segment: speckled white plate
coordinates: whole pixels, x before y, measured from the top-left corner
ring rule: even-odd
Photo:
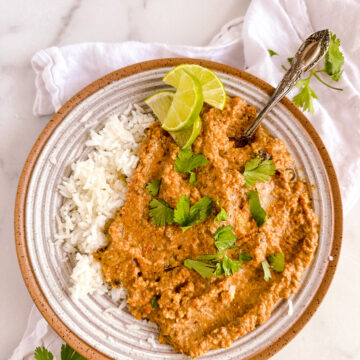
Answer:
[[[161,79],[170,67],[186,62],[198,63],[215,70],[224,83],[227,93],[232,96],[240,95],[259,110],[265,104],[273,88],[269,85],[247,73],[221,64],[200,60],[178,59],[163,59],[133,65],[110,74],[90,85],[67,102],[51,120],[35,144],[27,160],[20,180],[15,209],[15,231],[19,262],[28,289],[40,311],[59,335],[88,359],[181,359],[187,357],[173,352],[171,347],[147,339],[152,338],[157,339],[157,329],[141,322],[138,330],[132,326],[136,321],[126,310],[104,314],[104,310],[115,305],[107,296],[91,296],[75,303],[70,297],[68,291],[71,263],[62,262],[63,256],[54,245],[55,215],[62,201],[57,188],[63,176],[70,174],[69,165],[78,159],[87,157],[83,147],[90,130],[101,128],[105,118],[112,113],[119,113],[131,103],[137,103],[147,109],[142,100],[156,91],[168,89]],[[293,314],[288,316],[288,304],[285,300],[278,303],[271,317],[268,321],[234,343],[230,348],[209,352],[202,359],[263,359],[269,357],[287,343],[304,326],[316,309],[325,294],[333,276],[340,250],[342,226],[342,215],[340,195],[335,173],[328,155],[318,135],[303,114],[289,100],[284,99],[265,120],[264,124],[272,134],[284,140],[295,159],[301,176],[314,185],[313,190],[314,208],[320,220],[320,237],[319,246],[312,264],[304,276],[301,287],[296,295],[292,296]]]

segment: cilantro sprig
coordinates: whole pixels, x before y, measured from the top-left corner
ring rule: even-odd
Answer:
[[[61,360],[86,360],[85,358],[78,353],[68,345],[63,344],[61,347]],[[53,360],[54,358],[53,354],[44,347],[37,347],[34,352],[34,356],[36,360]]]
[[[208,161],[204,155],[200,153],[201,154],[194,154],[190,148],[180,150],[177,157],[175,161],[175,171],[182,173],[186,173],[190,174],[189,184],[194,186],[197,182],[196,175],[192,170],[199,167],[206,165]]]
[[[239,271],[242,263],[252,260],[252,256],[246,253],[239,253],[239,260],[234,260],[227,256],[226,251],[235,247],[236,236],[232,230],[232,226],[222,226],[217,229],[213,236],[215,240],[215,246],[218,250],[218,252],[214,254],[210,254],[198,255],[197,260],[189,259],[185,259],[184,264],[187,268],[197,271],[203,278],[210,278],[223,275],[230,276]]]
[[[315,78],[324,85],[334,90],[342,91],[342,88],[335,87],[326,82],[320,75],[321,74],[330,77],[330,79],[336,82],[340,79],[343,72],[344,56],[340,49],[340,39],[334,34],[330,32],[330,40],[328,49],[324,57],[324,65],[322,69],[318,70],[312,69],[309,73],[308,77],[298,81],[296,85],[299,89],[298,94],[293,97],[293,101],[297,106],[310,113],[314,113],[314,100],[319,98],[310,86],[310,81],[313,77]],[[288,63],[292,63],[293,58],[288,58]],[[282,64],[282,68],[287,71],[286,67]]]
[[[245,169],[243,175],[245,179],[245,187],[249,188],[250,187],[255,185],[257,180],[259,182],[264,182],[269,181],[271,176],[275,174],[276,168],[274,163],[270,160],[262,160],[256,157],[249,160],[245,163]]]
[[[204,197],[192,206],[190,206],[190,198],[183,194],[180,198],[174,211],[174,221],[180,225],[183,231],[185,231],[192,226],[197,225],[206,220],[209,216],[211,212],[212,208],[212,199],[208,197]]]

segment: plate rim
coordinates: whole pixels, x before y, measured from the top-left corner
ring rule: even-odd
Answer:
[[[96,80],[81,90],[65,103],[52,117],[40,134],[32,148],[25,162],[19,181],[16,196],[14,214],[14,223],[16,250],[20,269],[26,286],[35,304],[43,316],[56,333],[68,344],[89,360],[111,360],[111,358],[97,350],[70,330],[52,309],[40,287],[35,275],[28,252],[25,228],[26,221],[25,217],[26,201],[29,186],[33,170],[44,147],[56,128],[71,111],[84,100],[98,91],[115,81],[146,71],[175,66],[184,63],[194,63],[231,76],[236,77],[253,85],[270,96],[274,90],[271,85],[251,74],[231,66],[207,60],[190,58],[165,58],[141,62],[118,69]],[[314,314],[325,296],[333,279],[339,258],[342,238],[343,218],[342,204],[339,185],[337,179],[336,173],[329,155],[320,137],[310,122],[305,116],[286,96],[280,103],[286,108],[309,136],[318,152],[326,172],[328,180],[328,185],[332,207],[331,212],[334,220],[332,232],[332,240],[331,255],[334,261],[329,261],[322,280],[311,301],[289,329],[282,334],[273,342],[245,358],[255,360],[268,359],[281,349],[297,335]]]

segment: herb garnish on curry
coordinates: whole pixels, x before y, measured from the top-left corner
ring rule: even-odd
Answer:
[[[93,255],[101,263],[106,281],[114,287],[123,286],[128,290],[129,311],[138,319],[143,318],[156,322],[160,331],[159,341],[173,346],[176,351],[196,357],[210,350],[230,346],[232,342],[266,321],[278,300],[289,297],[299,286],[302,275],[312,258],[318,242],[318,220],[312,208],[309,190],[304,182],[293,178],[294,159],[288,152],[283,141],[272,136],[260,125],[250,145],[238,149],[232,139],[240,136],[256,116],[256,110],[240,97],[228,97],[222,110],[205,104],[201,111],[202,128],[191,148],[180,149],[171,134],[163,129],[160,122],[153,123],[147,131],[147,136],[141,146],[138,166],[128,186],[127,200],[114,219],[108,230],[108,245]]]

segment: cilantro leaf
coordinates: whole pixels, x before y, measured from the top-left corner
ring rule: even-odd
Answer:
[[[197,183],[196,174],[192,171],[189,172],[190,174],[189,182],[191,186],[195,185]]]
[[[150,203],[150,216],[154,224],[159,226],[172,225],[174,221],[174,210],[169,207],[169,206],[164,200],[160,199],[152,199]]]
[[[301,90],[297,95],[293,97],[293,101],[297,106],[301,108],[305,111],[307,111],[312,114],[314,113],[314,109],[313,98],[317,99],[318,98],[314,91],[313,91],[309,85],[309,83],[310,77],[307,79],[299,80],[296,85],[296,86],[300,88]]]
[[[177,157],[175,161],[175,171],[182,173],[186,173],[190,174],[190,185],[195,185],[197,181],[195,173],[191,171],[198,167],[200,167],[205,165],[209,162],[203,154],[194,154],[190,148],[186,149],[181,149],[179,152]]]
[[[233,260],[225,255],[224,254],[222,261],[222,268],[226,276],[230,276],[234,274],[239,271],[240,267],[240,261]]]
[[[239,259],[240,263],[246,262],[251,260],[253,259],[251,255],[247,253],[240,253],[239,255]]]
[[[200,255],[196,258],[199,260],[204,260],[217,261],[221,259],[222,254],[221,253],[218,253],[214,254],[210,254]]]
[[[84,357],[79,354],[74,350],[67,344],[61,346],[61,360],[86,360]]]
[[[208,197],[204,197],[201,199],[190,208],[190,198],[185,195],[182,195],[179,200],[175,212],[175,222],[182,226],[182,230],[185,231],[192,226],[197,225],[206,220],[206,218],[210,215],[212,208],[212,199]]]
[[[276,253],[271,255],[267,258],[270,264],[274,271],[279,272],[283,272],[284,270],[284,264],[285,260],[284,253],[280,252],[282,253]]]
[[[245,187],[249,188],[250,187],[255,185],[257,180],[259,182],[264,182],[269,181],[271,176],[275,174],[276,168],[272,160],[263,160],[262,162],[260,158],[252,158],[246,162],[245,166],[245,170],[243,174],[245,181]]]
[[[158,307],[158,303],[157,298],[155,295],[151,300],[151,306],[152,308],[156,308]]]
[[[344,58],[343,54],[340,50],[340,39],[336,37],[336,34],[330,33],[330,41],[328,49],[325,55],[325,63],[324,70],[334,81],[338,81],[342,74],[343,70],[341,69],[344,63]]]
[[[191,221],[190,220],[190,198],[183,194],[180,198],[174,211],[174,221],[179,224],[182,225],[186,224]]]
[[[228,219],[228,215],[224,208],[222,208],[219,204],[219,200],[217,200],[216,203],[220,208],[220,211],[219,212],[214,219],[214,222],[219,221],[226,221]]]
[[[217,229],[213,236],[215,240],[215,244],[216,248],[220,251],[232,248],[237,238],[235,234],[234,234],[232,230],[234,228],[231,226],[224,226],[217,228]]]
[[[190,269],[194,270],[198,273],[203,277],[206,278],[210,278],[214,276],[214,272],[216,268],[216,265],[203,262],[195,260],[187,259],[185,259],[184,264],[188,269]]]
[[[213,276],[220,276],[225,274],[222,264],[222,262],[217,262],[216,265],[215,272],[214,270]]]
[[[268,49],[268,50],[270,57],[275,56],[273,55],[277,55],[279,54],[274,51],[270,49]]]
[[[212,208],[212,199],[209,197],[204,197],[201,199],[191,207],[190,212],[191,224],[187,224],[191,226],[196,225],[204,221],[210,215]]]
[[[291,64],[293,60],[293,59],[294,58],[290,57],[288,58],[287,59],[290,64]]]
[[[159,191],[160,185],[160,180],[155,179],[146,185],[146,188],[152,196],[157,196]]]
[[[35,359],[38,360],[53,360],[54,358],[53,354],[44,347],[37,347],[35,350],[34,355]]]
[[[258,191],[256,190],[250,190],[247,195],[248,195],[248,199],[250,210],[251,213],[258,227],[259,227],[263,225],[266,219],[267,214],[265,210],[261,207],[260,199],[259,198]]]
[[[271,277],[270,265],[269,264],[267,260],[265,260],[261,262],[264,273],[264,279],[267,283]]]

